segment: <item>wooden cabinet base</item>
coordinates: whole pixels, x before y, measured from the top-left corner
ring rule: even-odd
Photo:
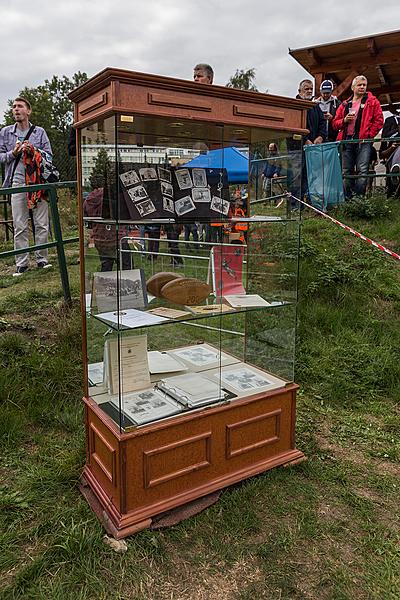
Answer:
[[[291,384],[283,388],[201,410],[189,412],[138,428],[128,433],[121,433],[116,425],[91,398],[86,399],[87,461],[82,476],[81,490],[108,533],[119,539],[151,526],[153,519],[170,510],[255,475],[281,465],[288,465],[304,460],[304,454],[295,448],[294,438],[296,397],[297,385]]]

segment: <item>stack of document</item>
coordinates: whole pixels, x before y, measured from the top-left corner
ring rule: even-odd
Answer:
[[[191,373],[163,379],[156,385],[159,389],[165,392],[184,406],[189,408],[193,408],[217,402],[225,399],[226,393],[221,389],[219,384],[208,379],[197,373]]]

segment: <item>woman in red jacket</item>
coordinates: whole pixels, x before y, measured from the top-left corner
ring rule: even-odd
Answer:
[[[346,199],[350,199],[353,195],[364,196],[366,190],[368,178],[367,177],[371,151],[371,142],[366,141],[374,138],[383,126],[383,114],[381,106],[378,100],[371,92],[367,92],[367,80],[362,74],[353,78],[352,86],[353,96],[339,106],[332,124],[334,130],[338,131],[337,140],[361,140],[357,143],[350,141],[344,144],[342,155],[343,161],[343,171]],[[347,176],[357,175],[356,179],[348,179]]]

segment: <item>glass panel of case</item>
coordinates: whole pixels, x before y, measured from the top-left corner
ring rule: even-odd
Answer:
[[[210,124],[130,115],[116,115],[80,130],[82,165],[83,210],[85,229],[85,277],[87,348],[89,394],[123,432],[192,410],[201,410],[282,387],[293,380],[296,315],[299,228],[299,212],[291,195],[301,183],[301,156],[292,137],[261,129],[238,129]]]

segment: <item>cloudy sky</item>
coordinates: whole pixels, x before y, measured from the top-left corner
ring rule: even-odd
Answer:
[[[55,75],[70,75],[79,70],[91,76],[106,67],[116,67],[188,79],[192,78],[192,67],[197,62],[208,62],[215,68],[215,84],[224,85],[237,68],[244,69],[255,67],[258,90],[290,96],[295,95],[298,81],[307,74],[288,54],[288,46],[292,49],[397,29],[400,22],[400,0],[385,0],[384,4],[373,0],[318,2],[310,0],[200,0],[71,0],[64,2],[53,0],[37,0],[34,5],[0,0],[2,51],[0,86],[0,122],[9,99],[13,98],[24,86],[34,87]]]

